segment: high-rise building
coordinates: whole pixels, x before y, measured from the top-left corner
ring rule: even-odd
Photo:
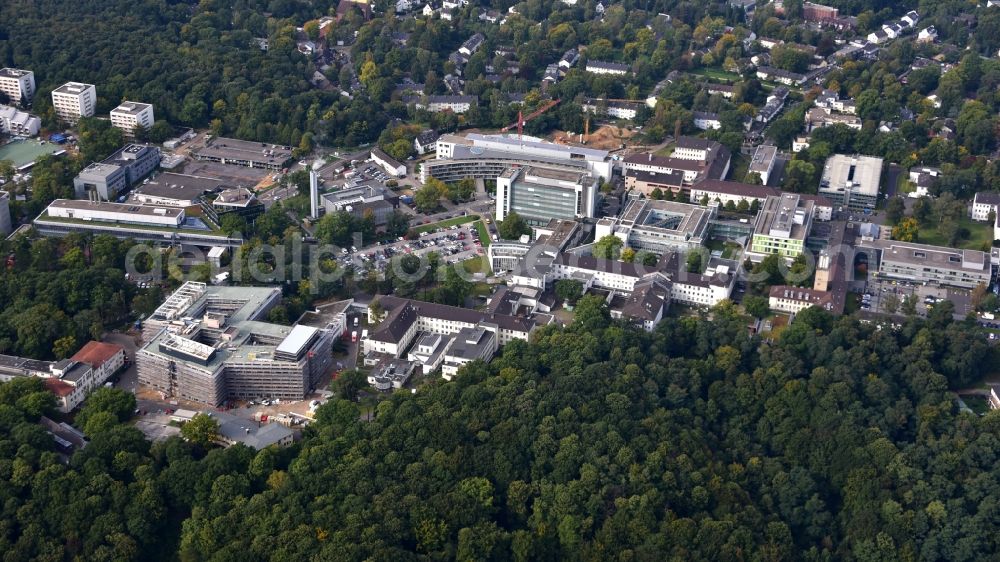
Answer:
[[[94,115],[96,104],[96,89],[95,85],[73,82],[69,82],[52,91],[52,99],[55,112],[60,119],[71,124],[77,123],[81,117],[89,117]]]
[[[0,70],[0,91],[4,92],[10,98],[10,102],[15,104],[31,100],[35,92],[35,82],[33,72],[28,70],[22,70],[11,68],[4,68]]]
[[[497,194],[496,221],[503,221],[510,213],[515,212],[530,224],[547,224],[553,219],[570,219],[596,216],[596,203],[598,188],[598,179],[586,172],[535,166],[522,168],[508,168],[497,179]]]
[[[154,121],[154,115],[153,106],[150,104],[135,102],[123,101],[119,106],[110,112],[110,118],[112,125],[122,130],[127,136],[131,137],[138,126],[147,129],[151,127]]]

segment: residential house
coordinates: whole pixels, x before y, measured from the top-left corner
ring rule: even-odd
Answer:
[[[695,127],[702,130],[715,129],[721,129],[721,123],[717,113],[695,111],[693,114],[693,118]]]
[[[597,74],[626,75],[631,72],[631,67],[627,64],[612,62],[608,62],[596,60],[588,60],[585,69],[588,72]]]
[[[421,155],[427,154],[436,151],[436,145],[439,135],[435,130],[429,129],[421,132],[414,140],[414,147],[417,153]]]

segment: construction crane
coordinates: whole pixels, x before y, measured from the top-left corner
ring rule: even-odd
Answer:
[[[524,124],[541,115],[559,103],[560,103],[561,99],[556,99],[547,101],[537,109],[526,116],[522,116],[522,113],[519,111],[517,122],[509,125],[500,129],[500,132],[504,133],[517,126],[519,140],[522,137]]]

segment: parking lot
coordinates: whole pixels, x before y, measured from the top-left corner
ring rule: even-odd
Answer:
[[[472,222],[447,228],[441,231],[425,233],[418,240],[407,240],[400,238],[393,242],[362,249],[345,248],[345,253],[336,261],[345,267],[352,265],[362,268],[372,267],[380,271],[384,270],[392,257],[408,254],[424,257],[431,252],[437,252],[443,263],[454,264],[481,255],[485,253]]]
[[[949,300],[955,305],[955,318],[963,318],[972,310],[970,294],[969,290],[923,285],[890,280],[880,280],[872,276],[869,280],[866,287],[866,293],[870,297],[862,297],[861,309],[884,313],[888,312],[885,307],[885,298],[890,295],[895,295],[901,304],[905,298],[914,295],[918,300],[916,309],[918,315],[924,316],[938,301]]]
[[[135,426],[144,433],[149,440],[153,442],[163,441],[172,436],[179,435],[180,431],[179,427],[169,425],[170,421],[170,415],[163,413],[148,413],[136,422]]]

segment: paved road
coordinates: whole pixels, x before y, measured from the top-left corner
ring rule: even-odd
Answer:
[[[889,164],[887,172],[887,179],[886,200],[896,195],[898,180],[899,182],[899,177],[902,172],[902,168],[895,164]]]
[[[134,394],[138,387],[137,372],[135,364],[135,356],[138,346],[136,342],[136,338],[130,335],[118,332],[106,333],[103,339],[104,341],[120,345],[124,347],[127,360],[129,363],[128,367],[120,374],[116,387],[125,390]]]

